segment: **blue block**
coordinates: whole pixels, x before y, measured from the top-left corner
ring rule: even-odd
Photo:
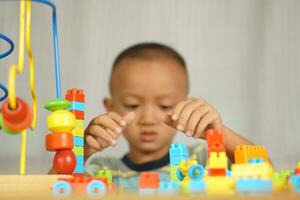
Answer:
[[[273,190],[272,180],[253,179],[240,179],[236,181],[236,191],[237,191],[241,193],[271,193]]]
[[[180,187],[179,182],[162,181],[160,182],[160,186],[158,190],[157,189],[158,194],[164,195],[168,195],[175,194],[179,193],[180,189]]]
[[[248,163],[251,164],[257,164],[264,163],[264,159],[262,158],[252,158],[248,160]]]
[[[85,107],[84,103],[81,102],[71,101],[71,106],[67,109],[70,110],[85,111]]]
[[[189,186],[191,194],[192,193],[203,193],[205,191],[206,185],[204,181],[202,180],[199,180],[195,181],[191,181]]]
[[[80,155],[77,155],[76,158],[76,165],[80,165],[84,166],[84,157]]]
[[[156,189],[152,188],[148,188],[144,189],[139,189],[139,194],[142,195],[154,195],[156,193]]]
[[[182,160],[186,160],[187,162],[189,159],[189,157],[187,156],[170,156],[170,165],[172,166],[179,165]]]
[[[187,148],[185,144],[181,143],[174,143],[176,144],[171,144],[171,146],[169,150],[169,153],[170,157],[175,156],[185,156],[189,157],[189,153]]]
[[[79,146],[83,147],[84,145],[84,139],[85,138],[81,137],[74,136],[73,138],[74,146]]]
[[[76,165],[75,170],[74,169],[73,173],[83,173],[84,171],[84,166],[82,165]]]
[[[292,175],[290,179],[292,183],[294,191],[295,191],[300,194],[300,175]]]

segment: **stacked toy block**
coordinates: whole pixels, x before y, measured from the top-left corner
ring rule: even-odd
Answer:
[[[265,147],[264,146],[250,145],[242,145],[237,147],[234,153],[235,161],[236,164],[243,163],[248,163],[250,159],[258,159],[258,158],[262,159],[267,162],[268,160],[267,152]]]
[[[189,153],[187,148],[185,144],[179,143],[175,144],[171,144],[171,146],[169,150],[170,162],[170,177],[171,181],[179,181],[179,179],[177,177],[177,170],[182,160],[188,161],[189,159]]]
[[[144,195],[151,195],[156,194],[157,189],[158,190],[160,182],[159,175],[157,172],[143,172],[140,174],[138,187],[139,191],[139,194]]]
[[[84,170],[84,120],[85,100],[85,96],[82,89],[77,89],[73,88],[68,90],[66,96],[65,94],[65,99],[71,102],[71,107],[70,105],[69,111],[75,115],[76,121],[76,125],[72,133],[73,133],[74,138],[73,136],[74,144],[73,151],[76,157],[76,166],[74,172],[76,174],[83,174]]]
[[[52,132],[46,136],[46,149],[49,151],[56,151],[53,161],[53,167],[55,172],[61,174],[72,174],[76,164],[76,159],[74,154],[72,150],[73,146],[73,138],[72,131],[75,126],[75,118],[73,114],[66,109],[70,106],[70,102],[66,100],[62,99],[56,99],[49,101],[45,104],[45,108],[53,112],[48,116],[48,128]]]

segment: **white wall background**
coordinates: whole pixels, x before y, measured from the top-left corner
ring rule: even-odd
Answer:
[[[103,112],[102,99],[108,92],[108,78],[112,62],[117,53],[129,45],[144,41],[152,41],[163,42],[176,48],[186,58],[189,68],[191,83],[191,96],[202,97],[210,101],[222,114],[223,122],[233,129],[255,142],[266,146],[277,169],[293,168],[300,159],[300,105],[300,24],[300,0],[229,0],[225,1],[211,0],[168,0],[162,1],[128,0],[121,1],[113,0],[72,0],[56,1],[58,16],[59,40],[61,64],[62,88],[64,92],[70,87],[82,87],[85,91],[87,103],[86,108],[86,123],[96,115]],[[47,6],[35,3],[32,8],[32,44],[36,62],[36,86],[39,103],[37,130],[28,134],[27,174],[47,173],[51,165],[53,154],[44,150],[44,137],[47,132],[46,119],[49,112],[41,108],[47,100],[55,98],[54,71],[51,20],[51,10]],[[0,130],[0,173],[18,173],[20,136],[9,136]],[[19,7],[17,2],[0,2],[0,32],[9,36],[18,44]],[[17,49],[12,55],[0,61],[0,82],[7,83],[7,77],[10,65],[17,62]],[[25,73],[17,78],[17,94],[30,102],[28,80],[28,67]],[[109,149],[103,153],[122,156],[127,150],[126,142],[122,139],[116,148]],[[188,143],[196,141],[187,140],[180,132],[175,140],[183,140]],[[4,51],[8,46],[0,40],[0,50]]]

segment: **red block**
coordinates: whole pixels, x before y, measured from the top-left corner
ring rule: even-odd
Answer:
[[[296,175],[300,175],[300,168],[296,168],[294,171],[295,176]]]
[[[225,176],[226,174],[226,169],[209,169],[208,172],[210,176]]]
[[[69,111],[72,112],[75,116],[76,119],[80,120],[84,120],[84,112],[83,111],[71,110]]]
[[[82,89],[74,88],[70,89],[68,89],[67,92],[66,96],[65,94],[65,99],[69,101],[75,101],[84,103],[85,101],[85,96]]]
[[[140,174],[139,181],[139,189],[152,188],[158,188],[159,186],[159,174],[156,172],[143,172]]]

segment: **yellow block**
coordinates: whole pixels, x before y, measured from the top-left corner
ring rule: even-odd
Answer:
[[[83,129],[84,129],[84,120],[76,120],[76,127]]]
[[[84,137],[84,130],[82,128],[76,127],[75,128],[72,132],[73,136],[82,137]]]
[[[228,160],[226,155],[225,152],[219,152],[217,155],[217,152],[211,152],[208,160],[208,167],[214,169],[227,169],[228,165]]]
[[[176,172],[178,168],[178,166],[170,166],[170,177],[171,181],[178,181],[179,183],[179,179],[177,177]]]
[[[81,146],[74,146],[73,149],[72,149],[75,155],[83,155],[84,153],[84,148]]]
[[[252,164],[233,164],[231,170],[232,177],[237,178],[255,178],[270,179],[273,177],[273,173],[274,171],[272,167],[269,163],[256,163]]]
[[[180,182],[180,191],[184,194],[189,194],[190,193],[190,189],[189,185],[190,187],[190,182]]]
[[[211,195],[233,195],[235,191],[235,184],[234,179],[230,177],[220,176],[208,176],[204,178],[204,181],[206,181],[206,194]]]

